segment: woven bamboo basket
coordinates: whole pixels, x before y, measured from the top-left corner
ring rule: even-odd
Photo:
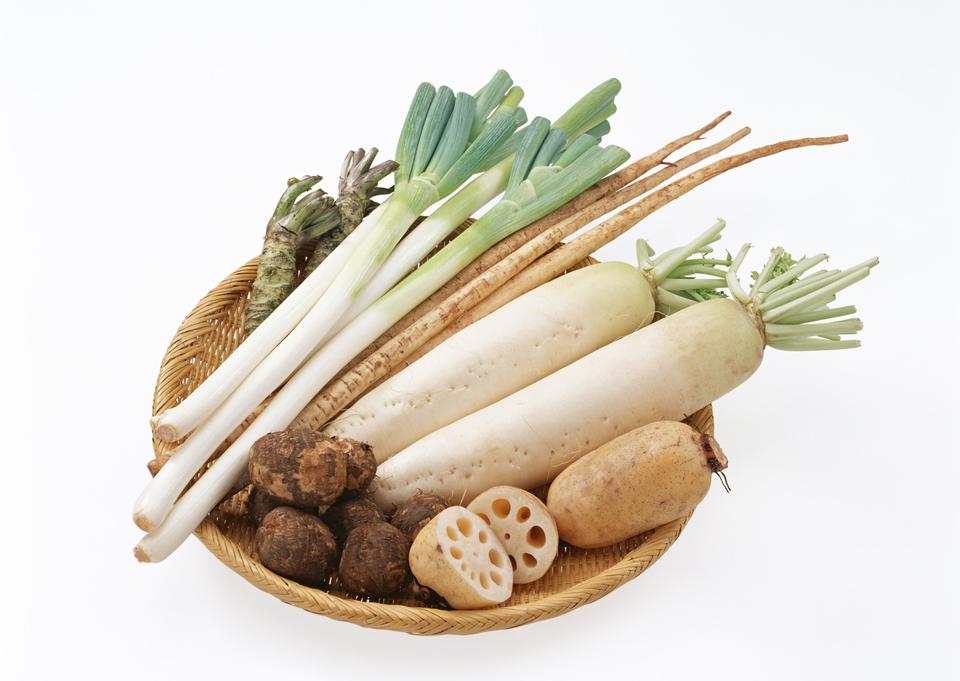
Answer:
[[[534,583],[515,586],[512,598],[500,607],[482,610],[460,611],[423,607],[406,598],[361,598],[343,592],[335,576],[325,588],[309,588],[275,574],[258,561],[254,546],[255,528],[245,515],[245,493],[241,492],[220,505],[195,531],[196,536],[222,562],[259,589],[304,610],[363,626],[423,635],[446,634],[469,634],[518,626],[560,615],[599,599],[645,571],[676,541],[690,516],[678,519],[643,535],[612,546],[590,550],[579,549],[561,543],[559,555],[548,573]],[[178,329],[162,361],[153,402],[154,414],[178,403],[198,385],[233,351],[242,339],[242,315],[257,268],[256,257],[225,278],[197,304]],[[713,413],[709,406],[692,415],[687,422],[702,432],[713,434]],[[156,458],[164,459],[176,445],[153,439]],[[595,261],[587,260],[580,267]]]

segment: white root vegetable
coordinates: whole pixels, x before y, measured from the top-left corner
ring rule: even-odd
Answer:
[[[489,526],[503,545],[511,562],[514,584],[530,583],[542,577],[552,565],[557,555],[559,543],[559,537],[557,524],[545,504],[530,492],[511,486],[497,486],[481,494],[469,504],[468,509],[479,516]]]
[[[840,335],[856,333],[863,326],[858,319],[817,323],[850,312],[849,308],[832,310],[826,307],[838,291],[866,277],[878,260],[873,259],[847,270],[813,274],[796,280],[811,258],[784,268],[766,266],[748,294],[735,277],[746,253],[746,247],[739,252],[727,276],[734,299],[716,299],[698,303],[604,347],[516,393],[428,435],[380,465],[373,498],[387,509],[420,490],[458,502],[471,500],[489,487],[507,484],[531,490],[550,481],[572,462],[621,434],[657,420],[679,421],[733,389],[751,376],[761,363],[765,344],[788,350],[839,349],[858,346],[858,341],[840,339]],[[780,251],[773,251],[771,263],[784,259]]]
[[[433,518],[417,535],[410,549],[409,560],[411,571],[419,583],[430,588],[446,600],[449,605],[458,609],[474,609],[492,606],[507,600],[512,593],[513,575],[505,550],[493,533],[479,517],[465,508],[456,506],[446,509]]]
[[[434,350],[366,395],[325,430],[328,434],[360,440],[372,446],[378,464],[429,433],[483,407],[493,403],[581,357],[651,322],[655,306],[648,282],[637,268],[625,263],[610,262],[583,268],[557,279],[516,300],[445,341]]]
[[[328,434],[355,439],[370,444],[379,463],[432,432],[513,393],[601,347],[652,322],[657,297],[673,299],[686,295],[691,289],[727,286],[724,272],[689,256],[707,251],[726,225],[722,219],[687,245],[666,252],[652,261],[644,250],[639,268],[615,262],[597,264],[565,275],[522,296],[446,340],[427,355],[373,390],[326,428]]]
[[[419,489],[445,497],[448,501],[471,500],[489,487],[511,485],[530,490],[548,482],[573,461],[624,432],[658,420],[680,420],[742,383],[761,365],[764,341],[752,317],[737,303],[727,300],[713,300],[695,305],[610,344],[506,398],[426,436],[378,467],[374,498],[384,508],[392,507]]]

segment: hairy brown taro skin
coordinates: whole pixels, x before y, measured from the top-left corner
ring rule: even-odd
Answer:
[[[344,494],[351,495],[356,495],[365,491],[376,476],[377,463],[371,447],[368,444],[347,438],[329,438],[341,447],[345,454],[346,468],[346,481]]]
[[[432,518],[449,506],[443,498],[432,494],[418,493],[408,502],[397,508],[392,515],[390,523],[405,533],[412,542],[418,533],[429,523]]]
[[[326,581],[336,567],[337,547],[333,534],[319,518],[290,507],[281,506],[272,510],[266,515],[256,533],[256,548],[261,562],[276,573],[306,585],[318,585]]]
[[[324,514],[323,519],[339,541],[343,542],[356,527],[369,522],[385,522],[386,518],[377,504],[367,497],[356,497],[358,498],[343,499],[334,505]]]
[[[342,446],[308,429],[298,428],[265,435],[255,442],[251,450],[248,466],[251,481],[262,490],[292,506],[324,509],[335,502],[344,491],[347,473],[346,458]]]
[[[270,495],[256,486],[252,486],[246,502],[246,509],[248,516],[252,519],[255,524],[259,525],[270,511],[280,506],[288,505],[285,502]]]
[[[348,537],[341,556],[339,574],[341,583],[346,590],[360,595],[382,595],[398,591],[404,586],[409,576],[408,554],[410,547],[410,541],[404,533],[386,522],[372,522],[361,525],[352,531]]]

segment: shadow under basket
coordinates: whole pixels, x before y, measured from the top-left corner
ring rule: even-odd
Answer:
[[[367,627],[394,630],[418,635],[467,634],[514,627],[560,615],[599,599],[645,571],[676,541],[690,516],[672,521],[650,532],[604,548],[584,550],[561,543],[558,556],[546,575],[533,583],[515,586],[511,599],[500,606],[481,610],[450,610],[419,606],[411,597],[365,598],[344,593],[335,576],[322,588],[307,587],[278,575],[258,562],[254,546],[255,527],[244,514],[245,492],[220,505],[197,529],[194,534],[223,563],[258,588],[291,605],[321,615]],[[204,297],[182,323],[163,358],[154,396],[153,414],[179,403],[229,355],[241,341],[243,312],[256,271],[256,257],[231,274]],[[687,418],[687,423],[704,433],[713,434],[713,417],[710,405]],[[153,443],[156,457],[167,457],[174,446],[154,438]],[[596,261],[588,259],[579,265],[583,267]]]

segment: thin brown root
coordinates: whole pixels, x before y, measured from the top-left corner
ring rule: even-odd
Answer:
[[[556,224],[505,257],[485,272],[457,290],[435,307],[397,334],[348,372],[327,386],[299,416],[299,421],[315,428],[319,428],[397,366],[406,361],[421,347],[463,314],[513,278],[543,253],[557,245],[564,236],[564,230]],[[847,141],[844,136],[797,139],[761,147],[717,161],[650,194],[568,244],[558,248],[529,268],[530,276],[524,276],[524,286],[509,288],[516,296],[559,275],[655,211],[717,175],[755,160],[791,149],[807,146],[834,144]],[[659,172],[674,171],[668,167]]]
[[[556,226],[557,234],[538,237],[543,240],[534,253],[528,259],[528,263],[545,253],[575,231],[607,213],[650,191],[681,171],[728,148],[752,132],[748,126],[712,145],[687,155],[657,172],[642,178],[583,210],[575,216]],[[494,311],[519,295],[517,291],[528,291],[543,282],[528,274],[532,267],[520,273],[474,307],[458,317],[445,330],[424,344],[407,362],[411,362],[424,355],[448,337]]]
[[[604,245],[615,239],[657,210],[718,175],[761,158],[799,147],[835,144],[847,141],[847,136],[842,136],[791,140],[757,148],[718,160],[657,190],[570,242],[560,246],[540,259],[501,287],[491,296],[465,315],[464,324],[470,323],[492,312],[513,299],[570,269]],[[645,187],[638,187],[634,195],[639,195]],[[748,133],[750,129],[746,128],[736,135]],[[666,173],[674,169],[665,168],[659,173]],[[617,194],[632,190],[630,186]]]
[[[379,339],[358,355],[356,360],[340,375],[342,376],[389,340],[435,308],[458,290],[526,243],[558,224],[565,221],[610,195],[622,189],[662,163],[670,155],[689,144],[699,139],[730,116],[732,112],[726,111],[697,130],[672,141],[599,182],[556,211],[511,235],[484,253],[432,295],[402,318]],[[617,203],[606,210],[595,214],[590,220],[600,217],[606,212],[621,204]],[[655,174],[650,177],[659,177],[658,182],[663,180],[663,176]],[[676,164],[682,164],[685,159],[680,159]]]

